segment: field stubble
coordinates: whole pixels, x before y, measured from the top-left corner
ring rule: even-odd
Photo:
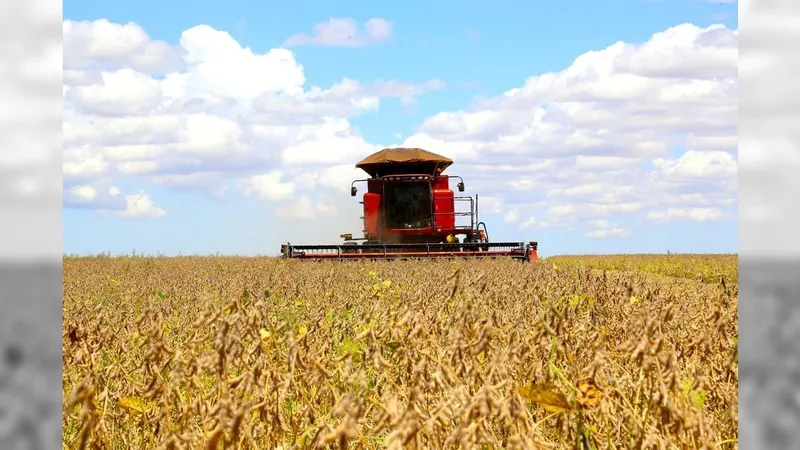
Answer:
[[[729,448],[737,447],[738,355],[737,280],[692,280],[627,270],[603,272],[584,265],[503,261],[316,263],[257,258],[184,258],[65,259],[63,321],[64,443],[69,446],[92,445],[107,448],[302,448],[345,445],[352,448]]]

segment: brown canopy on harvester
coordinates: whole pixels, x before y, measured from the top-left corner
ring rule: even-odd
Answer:
[[[367,157],[357,163],[355,167],[363,170],[373,177],[378,176],[379,172],[385,172],[386,166],[400,166],[420,168],[425,167],[426,173],[429,168],[444,170],[453,163],[452,159],[418,148],[386,148]]]

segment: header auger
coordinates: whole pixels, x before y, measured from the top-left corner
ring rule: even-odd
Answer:
[[[358,259],[464,258],[486,258],[509,257],[527,262],[537,260],[537,242],[489,242],[486,224],[478,219],[478,196],[456,196],[450,184],[451,179],[459,180],[455,186],[460,193],[465,191],[464,180],[458,176],[442,174],[454,162],[450,159],[418,148],[387,148],[362,160],[354,166],[369,174],[369,178],[352,181],[351,196],[356,197],[358,190],[354,183],[365,182],[367,189],[362,198],[364,237],[353,238],[352,234],[342,234],[343,243],[339,245],[297,245],[285,244],[281,246],[282,257],[296,259],[335,260]],[[460,212],[455,209],[457,204],[469,205],[469,211]],[[457,218],[463,219],[459,225]]]

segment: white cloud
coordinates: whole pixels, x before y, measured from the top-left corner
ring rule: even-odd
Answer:
[[[110,68],[125,68],[162,73],[180,66],[180,49],[162,41],[153,41],[139,25],[133,23],[123,24],[112,23],[105,18],[90,22],[65,20],[63,24],[64,68],[66,74],[74,75],[71,71],[98,65]]]
[[[507,210],[503,198],[495,196],[486,196],[479,194],[477,202],[477,206],[479,214],[488,214],[492,215],[494,214],[498,214]]]
[[[254,117],[259,118],[272,114],[312,120],[319,117],[348,117],[367,111],[373,111],[378,109],[382,98],[396,98],[407,104],[412,102],[416,97],[427,92],[443,89],[446,85],[442,80],[433,79],[421,84],[393,81],[387,81],[379,80],[370,84],[363,85],[356,80],[345,78],[326,91],[316,86],[305,92],[290,94],[265,93],[254,100],[253,106],[256,113]]]
[[[622,228],[616,227],[614,228],[602,229],[594,230],[585,234],[585,236],[591,238],[596,239],[600,239],[616,237],[623,238],[630,236],[631,232]]]
[[[363,179],[367,176],[360,169],[356,169],[352,164],[346,164],[327,167],[318,172],[304,173],[298,176],[298,178],[309,177],[313,177],[313,183],[306,188],[312,189],[320,187],[331,190],[337,194],[334,195],[347,195],[350,191],[351,184],[354,180]],[[365,187],[364,183],[357,183],[356,187],[363,191]]]
[[[548,213],[550,217],[564,220],[574,220],[605,216],[613,214],[622,214],[638,212],[643,208],[643,203],[639,202],[626,202],[622,203],[611,203],[607,204],[599,203],[566,204],[553,206],[548,209]]]
[[[64,205],[71,208],[80,209],[103,210],[121,210],[125,208],[124,198],[119,196],[120,192],[117,188],[111,188],[103,183],[94,182],[96,183],[77,185],[64,189]]]
[[[663,175],[667,177],[682,178],[693,178],[710,179],[724,177],[734,177],[737,175],[738,165],[736,159],[729,153],[720,151],[700,152],[691,150],[683,154],[678,160],[669,161],[659,158],[653,160],[653,164],[658,171]]]
[[[91,155],[86,152],[82,152],[81,149],[76,149],[71,152],[65,152],[65,160],[70,155],[73,162],[65,162],[63,165],[63,172],[66,179],[70,177],[88,177],[100,175],[106,171],[108,164],[101,155],[95,154]]]
[[[603,239],[616,237],[619,238],[624,238],[630,236],[631,232],[619,226],[615,223],[606,219],[593,219],[588,222],[590,226],[594,228],[594,230],[588,232],[583,236],[594,239]]]
[[[480,187],[488,189],[490,195],[503,195],[510,202],[532,205],[519,213],[547,214],[542,220],[559,221],[597,216],[641,213],[644,205],[672,205],[700,194],[713,207],[729,207],[736,196],[738,165],[735,155],[737,139],[737,51],[738,33],[717,25],[707,28],[684,24],[654,35],[650,41],[640,45],[619,42],[603,50],[586,52],[564,70],[530,77],[522,87],[508,90],[502,95],[480,101],[468,109],[438,113],[425,120],[417,134],[408,137],[403,144],[438,149],[471,169],[465,176],[481,180]],[[476,169],[489,159],[521,168],[530,159],[546,162],[548,166],[504,174],[495,162],[491,167],[495,174]],[[681,147],[690,149],[672,157]]]
[[[520,228],[530,228],[536,226],[544,227],[548,225],[546,222],[541,222],[537,220],[535,216],[530,216],[530,217],[520,224]]]
[[[208,183],[222,183],[225,177],[248,178],[287,166],[316,166],[314,170],[325,170],[325,166],[349,163],[381,148],[365,142],[346,118],[377,109],[385,98],[395,98],[408,105],[427,92],[445,88],[445,84],[436,78],[420,84],[381,79],[367,84],[345,78],[328,89],[312,86],[305,88],[303,68],[288,49],[273,49],[261,54],[243,47],[227,33],[201,24],[183,32],[179,44],[166,51],[165,43],[153,42],[137,24],[120,25],[103,20],[92,22],[63,22],[68,45],[64,99],[64,185],[70,187],[93,180],[134,177],[166,186],[196,189],[210,195],[222,188]],[[380,20],[368,22],[372,35],[385,38],[386,26]],[[143,63],[143,58],[160,56],[178,58],[180,65],[166,61]]]
[[[160,105],[163,95],[160,82],[140,72],[128,68],[124,68],[119,70],[100,73],[99,83],[79,85],[68,89],[65,96],[73,104],[79,104],[86,113],[108,116],[126,117],[125,116],[145,115]]]
[[[647,43],[641,45],[627,46],[615,61],[615,68],[621,72],[657,77],[691,77],[700,79],[705,78],[725,77],[738,71],[738,38],[722,25],[715,25],[697,34],[695,25],[683,24],[660,33],[656,33]],[[670,91],[677,94],[682,88]]]
[[[163,218],[166,214],[165,210],[155,205],[148,195],[142,189],[139,193],[133,194],[125,195],[126,207],[121,211],[116,211],[114,214],[121,217],[136,219],[156,219]]]
[[[519,191],[530,191],[535,189],[539,186],[534,180],[526,178],[515,180],[507,182],[509,183],[507,184],[512,188]]]
[[[507,212],[504,216],[504,222],[508,224],[513,224],[517,223],[520,219],[520,215],[519,210],[515,209],[512,209]]]
[[[718,26],[705,28],[683,24],[655,34],[649,41],[639,44],[621,42],[580,55],[564,70],[530,76],[522,85],[461,110],[441,111],[423,120],[415,133],[395,135],[396,145],[421,147],[453,158],[457,163],[449,172],[464,176],[469,194],[480,194],[481,212],[520,227],[575,226],[595,219],[611,222],[619,216],[654,219],[725,220],[735,219],[738,175],[737,143],[738,119],[737,31]],[[101,22],[64,23],[65,39],[72,47],[64,52],[70,75],[65,78],[64,139],[65,204],[79,204],[76,188],[130,179],[174,189],[196,190],[216,199],[242,196],[278,204],[286,221],[324,213],[324,195],[353,202],[347,194],[351,180],[365,176],[352,166],[359,159],[387,145],[366,140],[350,121],[354,116],[377,112],[387,97],[409,104],[425,93],[446,87],[436,78],[420,83],[378,79],[368,82],[345,78],[329,87],[306,86],[304,68],[291,51],[283,48],[260,53],[243,47],[229,34],[202,24],[183,32],[178,45],[154,42],[135,24],[121,25]],[[365,45],[391,39],[391,23],[371,20],[362,29],[350,19],[334,19],[316,27],[314,35],[289,38],[296,44]],[[608,224],[588,233],[622,237],[628,230]]]
[[[358,135],[354,133],[348,121],[344,119],[328,119],[321,125],[314,127],[300,127],[299,133],[285,145],[279,155],[283,163],[291,166],[340,164],[347,161],[352,165],[360,159],[380,149],[378,146],[368,144]]]
[[[186,71],[169,73],[163,82],[165,94],[172,97],[193,97],[199,94],[209,94],[220,97],[241,100],[248,100],[266,92],[287,92],[300,93],[305,79],[302,66],[296,62],[293,54],[285,49],[273,49],[263,54],[254,53],[251,49],[243,47],[227,32],[217,30],[207,25],[199,25],[181,33],[180,45],[185,52]]]
[[[206,113],[189,114],[183,118],[185,124],[179,132],[179,141],[174,149],[179,153],[194,157],[234,157],[241,153],[246,153],[250,150],[244,141],[244,133],[239,124],[234,120]]]
[[[603,50],[588,52],[580,56],[566,70],[530,77],[522,87],[509,90],[500,96],[479,102],[469,110],[439,113],[424,121],[419,135],[409,137],[407,141],[424,142],[434,147],[459,145],[461,159],[485,159],[487,154],[507,156],[522,154],[542,158],[580,155],[583,165],[609,157],[608,165],[629,164],[639,158],[663,154],[669,146],[683,144],[676,134],[700,134],[721,137],[736,135],[737,99],[736,33],[718,26],[705,29],[690,25],[681,25],[665,32],[669,40],[658,34],[644,46],[617,43]],[[619,68],[619,61],[631,54],[646,56],[651,65],[660,61],[662,66],[639,70],[629,67]],[[692,66],[692,61],[702,61],[705,66],[708,52],[718,52],[721,56],[714,60],[716,78],[706,78],[706,68]],[[670,58],[681,57],[677,64]],[[728,60],[733,52],[733,64]]]
[[[87,151],[97,150],[101,147],[110,152],[114,152],[116,147],[120,146],[147,145],[156,145],[161,146],[179,142],[180,130],[185,124],[185,120],[177,116],[153,114],[145,117],[130,116],[126,117],[68,117],[64,125],[63,138],[70,151],[76,148]]]
[[[542,221],[533,216],[529,216],[523,220],[519,209],[513,208],[508,211],[503,217],[503,222],[521,229],[525,229],[537,227],[538,228],[542,228],[550,226],[549,221]]]
[[[79,187],[74,187],[71,191],[74,195],[76,199],[87,202],[91,202],[95,200],[98,194],[97,189],[91,186],[77,186]]]
[[[64,195],[65,206],[77,209],[83,209],[92,210],[106,216],[113,216],[134,219],[156,219],[163,218],[167,214],[164,209],[156,205],[146,192],[142,189],[138,193],[126,194],[116,186],[109,186],[101,181],[93,184],[79,185],[66,189]]]
[[[725,214],[720,208],[670,208],[664,211],[653,211],[648,213],[646,217],[650,220],[664,223],[676,220],[688,220],[700,222],[715,221],[721,220]]]
[[[283,44],[288,47],[304,45],[338,46],[351,47],[361,47],[374,44],[382,43],[390,39],[392,35],[392,25],[390,21],[380,18],[371,18],[365,22],[363,32],[356,21],[350,18],[332,18],[327,21],[314,25],[312,34],[300,33],[290,36]]]
[[[392,36],[392,25],[390,21],[380,18],[371,18],[365,22],[365,29],[368,36],[377,41],[384,41],[388,39]]]
[[[574,168],[581,171],[604,170],[616,170],[622,168],[626,168],[637,165],[641,161],[637,158],[612,156],[582,155],[577,155]]]
[[[206,193],[213,192],[220,192],[218,191],[228,185],[218,185],[225,176],[224,172],[216,171],[199,171],[183,174],[177,174],[159,175],[150,177],[150,181],[154,184],[178,190],[193,190]]]
[[[279,170],[274,170],[267,173],[253,176],[240,181],[240,185],[243,189],[246,196],[253,196],[260,200],[275,202],[290,199],[295,193],[295,182],[282,182],[283,175]]]
[[[606,229],[609,228],[613,227],[614,225],[613,223],[606,219],[594,219],[589,221],[589,224],[596,228]]]
[[[338,213],[336,209],[330,204],[320,201],[313,202],[307,195],[300,195],[299,197],[283,205],[277,209],[277,215],[282,218],[287,219],[293,219],[306,220],[315,219],[321,216],[325,216],[334,215]]]
[[[117,168],[120,174],[129,176],[144,175],[157,172],[159,166],[157,161],[126,161],[118,164]]]
[[[619,186],[615,186],[608,184],[599,182],[552,189],[547,192],[547,197],[578,197],[602,199],[607,196],[609,201],[614,201],[616,197],[613,194],[624,195],[632,193],[635,189],[634,185]]]

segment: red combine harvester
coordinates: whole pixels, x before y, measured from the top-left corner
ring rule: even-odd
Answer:
[[[344,243],[340,245],[281,245],[281,253],[284,258],[305,259],[399,259],[448,257],[453,258],[483,258],[510,257],[527,262],[537,260],[537,242],[489,242],[486,226],[478,217],[478,196],[455,196],[450,184],[450,179],[457,179],[456,189],[464,193],[465,187],[462,177],[442,174],[454,162],[450,159],[418,148],[389,148],[378,152],[362,160],[354,166],[365,171],[371,178],[352,181],[351,196],[357,196],[356,182],[366,182],[367,189],[361,202],[363,206],[364,238],[353,238],[351,234],[343,234]],[[459,212],[456,208],[457,203],[468,204],[469,211]],[[462,225],[456,222],[459,217],[464,219]]]

